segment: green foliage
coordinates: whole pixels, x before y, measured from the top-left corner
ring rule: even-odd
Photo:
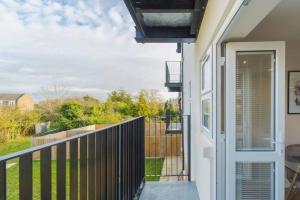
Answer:
[[[146,99],[145,93],[142,90],[139,95],[138,102],[138,114],[141,116],[145,116],[150,117],[150,108],[149,104]]]
[[[19,126],[21,130],[21,135],[25,136],[27,135],[31,135],[35,134],[35,125],[40,122],[40,117],[39,113],[33,110],[34,111],[29,111],[21,113],[19,120]]]
[[[148,181],[160,181],[160,176],[163,167],[164,159],[165,158],[146,158],[145,167],[145,176],[146,174],[145,180]],[[158,175],[156,176],[150,176],[152,175]]]
[[[86,125],[84,111],[84,106],[79,102],[71,101],[65,103],[60,106],[59,111],[60,116],[58,121],[57,124],[63,129],[69,129],[78,128]]]
[[[135,103],[131,94],[123,90],[118,90],[120,91],[113,91],[109,96],[107,100],[108,105],[109,104],[112,104],[114,112],[119,113],[120,113],[122,117],[127,118],[131,116],[137,116],[138,114],[137,107]]]
[[[10,107],[4,107],[0,109],[0,143],[15,139],[19,135],[25,136],[34,134],[34,128],[36,123],[43,122],[51,122],[51,130],[66,130],[94,124],[113,124],[132,117],[143,116],[149,118],[160,115],[164,115],[167,112],[171,114],[179,111],[174,108],[171,103],[164,104],[159,95],[158,91],[154,90],[141,90],[135,98],[129,93],[123,90],[118,90],[110,93],[106,101],[102,102],[97,99],[90,96],[85,96],[80,98],[54,99],[46,100],[38,103],[33,111],[20,111],[19,109]]]
[[[23,150],[24,150],[30,147],[31,145],[31,141],[29,137],[17,137],[16,139],[12,141],[6,142],[0,145],[0,156],[3,156],[8,154],[17,152]]]
[[[169,99],[168,102],[167,100],[164,106],[164,109],[165,113],[163,114],[167,115],[176,116],[179,114],[179,106],[175,107]]]
[[[19,136],[31,135],[34,133],[34,129],[36,122],[37,124],[40,120],[40,116],[37,112],[33,111],[21,111],[18,109],[14,107],[1,107],[0,112],[0,143],[3,143],[12,140],[16,139]]]

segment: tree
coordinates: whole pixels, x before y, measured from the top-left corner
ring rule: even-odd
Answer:
[[[38,112],[37,113],[34,109],[33,111],[30,111],[22,112],[19,119],[18,118],[18,123],[21,131],[20,134],[23,135],[31,135],[35,134],[35,125],[40,122],[41,117]]]
[[[59,112],[60,116],[58,122],[57,120],[57,125],[62,128],[65,129],[69,129],[78,128],[86,125],[84,113],[84,106],[78,102],[74,101],[70,101],[63,104],[62,105],[59,109]]]
[[[17,137],[23,135],[21,136],[31,135],[35,133],[35,124],[39,122],[40,120],[40,116],[37,112],[33,111],[21,111],[17,108],[15,107],[11,107],[7,106],[9,107],[1,107],[0,110],[0,143],[6,142],[6,141],[15,139]]]
[[[66,84],[63,81],[59,80],[54,80],[52,84],[46,86],[41,88],[40,93],[42,97],[46,100],[53,100],[62,101],[67,98],[70,94],[70,91]]]
[[[7,140],[12,140],[16,138],[20,133],[20,131],[21,131],[17,120],[15,119],[19,118],[20,114],[20,112],[18,109],[14,108],[7,107],[3,107],[1,108],[0,119],[0,131],[1,129],[0,136],[0,142],[3,143],[9,141]]]
[[[143,90],[139,93],[143,93],[149,108],[149,112],[147,116],[149,117],[153,117],[158,116],[161,112],[162,114],[163,106],[163,102],[158,90]]]
[[[137,116],[137,108],[135,103],[131,94],[123,90],[118,90],[120,91],[113,91],[108,97],[107,102],[112,103],[114,111],[119,113],[125,118],[127,118],[131,116]]]
[[[150,117],[150,108],[145,95],[144,91],[142,91],[139,93],[138,102],[138,113],[141,117],[142,116]]]

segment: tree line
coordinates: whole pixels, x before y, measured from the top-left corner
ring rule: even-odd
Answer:
[[[173,105],[170,101],[163,101],[158,92],[154,90],[142,90],[135,96],[124,90],[118,90],[110,93],[105,101],[100,100],[91,96],[53,99],[47,99],[36,104],[34,110],[30,111],[21,111],[16,108],[8,107],[1,108],[0,112],[0,143],[15,139],[17,136],[21,135],[25,136],[35,134],[35,124],[42,122],[50,122],[51,125],[50,130],[59,131],[82,127],[84,126],[96,124],[113,124],[132,117],[143,116],[150,118],[156,116],[164,116],[166,113],[171,114],[175,114],[179,112],[178,107]]]

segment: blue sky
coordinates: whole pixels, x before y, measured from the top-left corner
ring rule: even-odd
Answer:
[[[56,83],[62,84],[73,95],[92,95],[103,99],[111,90],[124,89],[134,93],[142,89],[158,89],[165,97],[169,96],[164,87],[164,60],[178,60],[181,56],[175,53],[176,44],[137,44],[134,40],[134,25],[128,13],[122,0],[14,0],[0,0],[0,92],[25,92],[33,94],[36,99],[42,98],[43,88],[50,88]]]

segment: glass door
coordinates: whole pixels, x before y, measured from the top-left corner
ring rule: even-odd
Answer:
[[[284,43],[280,42],[262,42],[252,43],[228,43],[226,46],[226,146],[226,196],[228,200],[275,200],[284,199],[284,141],[284,97],[285,93],[284,86],[285,75],[284,52]]]

